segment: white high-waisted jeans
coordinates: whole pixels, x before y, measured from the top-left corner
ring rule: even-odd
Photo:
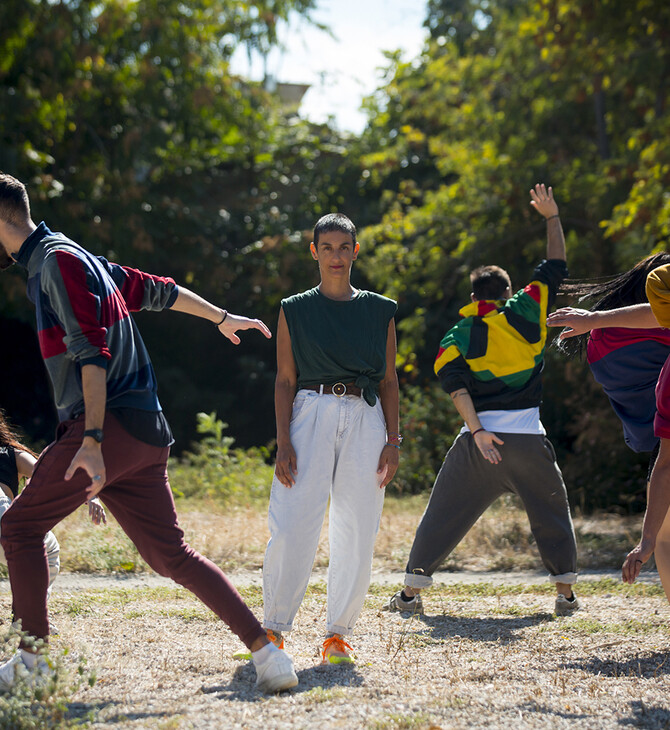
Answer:
[[[50,595],[52,586],[59,573],[60,567],[60,561],[59,557],[60,549],[59,544],[53,532],[49,531],[45,536],[44,541],[48,561],[49,571],[49,583],[47,597]],[[10,500],[4,493],[0,493],[0,518],[9,508],[11,504]],[[6,564],[5,553],[0,544],[0,562]]]
[[[301,389],[294,399],[290,435],[297,458],[297,474],[294,486],[288,489],[274,476],[269,507],[270,539],[266,551],[263,572],[264,626],[275,631],[289,631],[307,588],[328,500],[330,496],[329,525],[330,554],[328,576],[327,632],[350,635],[361,610],[370,581],[373,546],[379,526],[384,496],[377,470],[380,457],[386,441],[386,427],[380,401],[372,408],[359,396],[338,396]]]

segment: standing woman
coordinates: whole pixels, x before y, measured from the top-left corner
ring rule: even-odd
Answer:
[[[289,631],[307,588],[327,504],[330,497],[329,526],[330,549],[326,629],[322,655],[323,663],[353,662],[345,637],[349,636],[361,611],[370,580],[373,549],[382,509],[385,488],[397,470],[400,444],[398,383],[396,371],[395,302],[374,292],[355,289],[350,282],[351,267],[359,252],[355,226],[345,215],[329,213],[317,222],[309,251],[319,266],[321,281],[317,287],[282,300],[277,333],[277,372],[275,395],[277,434],[277,459],[269,506],[270,537],[265,557],[263,573],[264,601],[264,625],[271,640],[282,646],[282,632]]]

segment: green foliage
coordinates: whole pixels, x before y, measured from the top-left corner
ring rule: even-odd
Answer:
[[[404,386],[401,393],[401,418],[403,441],[398,472],[387,489],[390,493],[407,494],[416,494],[431,488],[440,465],[447,451],[450,447],[462,424],[450,397],[436,383],[423,387],[412,385]]]
[[[217,419],[216,414],[198,413],[198,431],[204,437],[193,446],[192,451],[184,454],[180,459],[172,459],[170,465],[170,476],[173,492],[178,497],[189,497],[208,498],[224,503],[251,503],[268,498],[273,476],[273,467],[268,465],[269,451],[264,447],[245,449],[233,448],[234,439],[223,434],[228,425]]]
[[[89,713],[84,717],[76,717],[71,713],[70,704],[75,693],[87,686],[94,686],[96,679],[95,672],[88,667],[86,657],[79,657],[74,667],[71,661],[66,661],[68,650],[57,651],[40,641],[35,644],[38,654],[44,658],[52,672],[51,676],[43,683],[37,682],[33,684],[22,679],[17,682],[10,692],[0,696],[0,729],[5,730],[63,730],[70,728],[87,726],[92,718]],[[2,637],[3,662],[17,651],[21,633],[14,630]],[[30,646],[30,637],[24,637]]]

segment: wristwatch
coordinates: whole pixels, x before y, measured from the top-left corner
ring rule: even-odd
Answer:
[[[84,431],[83,436],[86,437],[90,437],[94,439],[97,443],[102,443],[104,437],[104,433],[102,429],[90,429]]]

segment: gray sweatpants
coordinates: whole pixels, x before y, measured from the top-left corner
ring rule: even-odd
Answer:
[[[565,487],[551,442],[543,435],[499,433],[505,444],[497,446],[503,459],[499,464],[491,464],[480,453],[470,432],[458,436],[448,453],[437,476],[428,504],[417,530],[406,568],[405,585],[415,588],[425,588],[432,584],[432,575],[459,543],[481,515],[495,500],[506,492],[518,495],[529,517],[531,531],[536,541],[541,558],[553,582],[573,584],[577,580],[576,565],[577,557],[575,536]]]

